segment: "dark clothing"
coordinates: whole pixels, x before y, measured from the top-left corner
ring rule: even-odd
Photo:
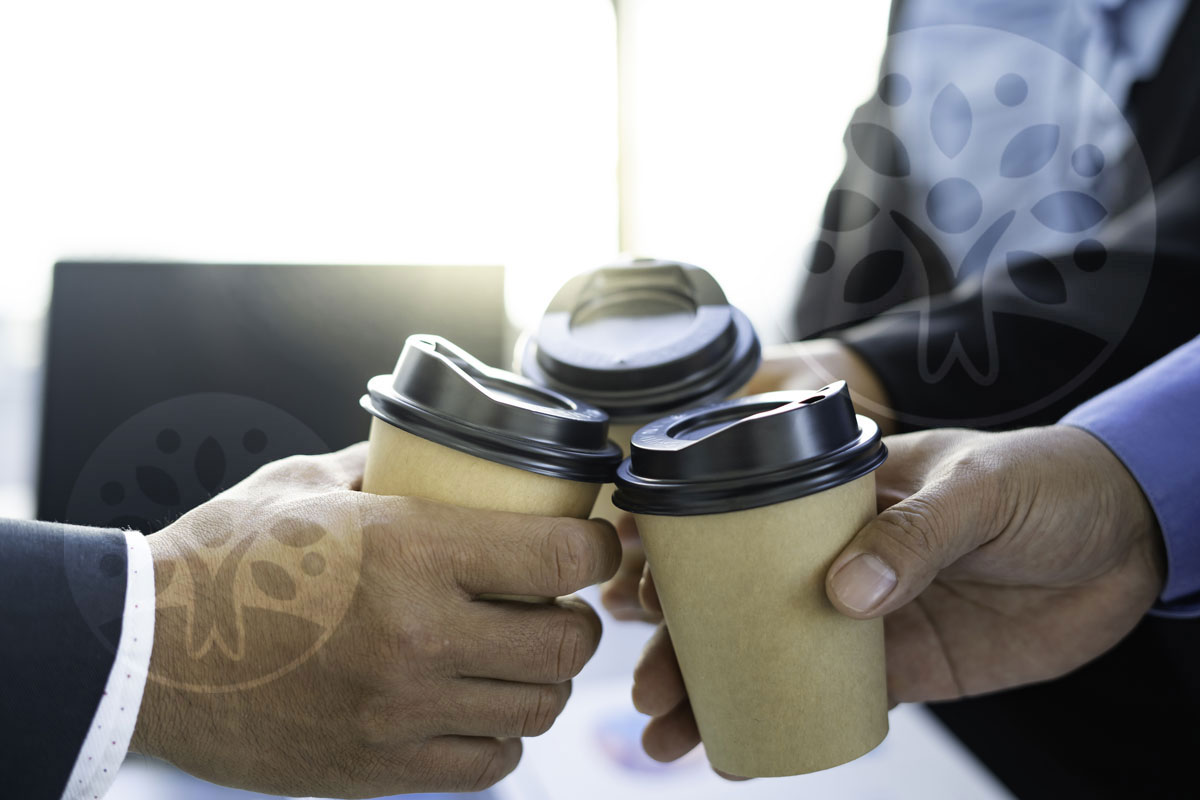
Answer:
[[[988,295],[971,269],[956,273],[929,251],[920,253],[900,221],[872,232],[870,242],[839,233],[855,197],[831,192],[822,241],[853,252],[841,274],[829,264],[832,250],[818,251],[797,304],[794,322],[798,339],[832,334],[856,350],[878,373],[905,430],[948,425],[1005,428],[1054,423],[1075,406],[1128,377],[1200,334],[1200,31],[1200,4],[1190,3],[1178,26],[1156,77],[1133,85],[1126,111],[1145,160],[1149,188],[1127,162],[1112,163],[1120,200],[1107,208],[1110,243],[1103,269],[1119,288],[1123,275],[1146,287],[1138,310],[1124,336],[1108,342],[1034,307],[1055,300],[1054,276],[1043,261],[1009,261],[1013,285],[992,283]],[[1020,798],[1196,797],[1193,757],[1200,749],[1200,621],[1147,618],[1116,648],[1072,674],[1050,683],[934,706],[935,711]],[[877,204],[913,208],[912,201],[851,157],[837,185],[870,195]],[[1054,272],[1083,269],[1074,252],[1042,253]],[[851,268],[871,251],[903,252],[905,268],[883,257],[850,275]],[[930,373],[957,346],[965,357],[935,380]],[[966,364],[989,367],[991,374],[971,373]],[[885,184],[891,194],[872,194],[871,186]],[[1072,310],[1086,315],[1100,312],[1085,307]],[[890,72],[886,57],[881,76]]]
[[[120,638],[126,589],[127,546],[123,533],[47,523],[0,520],[0,683],[0,773],[4,796],[28,800],[59,799],[80,751],[107,682]]]

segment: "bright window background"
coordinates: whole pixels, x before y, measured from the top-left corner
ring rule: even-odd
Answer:
[[[780,324],[805,252],[813,238],[827,191],[845,163],[841,137],[852,112],[873,91],[885,39],[889,3],[884,0],[820,3],[777,0],[620,0],[623,92],[622,225],[625,248],[638,253],[686,260],[709,269],[721,282],[731,300],[749,312],[764,339],[781,338]]]
[[[312,3],[289,0],[207,0],[203,3],[38,1],[5,4],[0,21],[0,102],[6,122],[0,135],[3,290],[0,306],[8,314],[38,313],[45,304],[49,264],[62,255],[108,255],[244,261],[402,263],[509,263],[520,269],[549,262],[586,265],[616,250],[615,24],[609,0],[385,0]]]
[[[0,272],[0,512],[27,512],[36,436],[37,370],[52,263],[63,257],[121,257],[252,262],[505,264],[510,268],[512,309],[517,318],[535,318],[561,274],[602,262],[618,250],[615,20],[610,0],[338,0],[207,0],[203,2],[30,0],[0,4]]]
[[[0,3],[0,487],[0,514],[29,513],[42,330],[52,264],[58,259],[96,257],[319,263],[503,263],[509,268],[508,308],[517,325],[531,324],[564,278],[625,251],[691,261],[712,270],[771,340],[828,187],[842,165],[841,134],[851,111],[871,90],[884,38],[887,4],[882,0],[821,4],[775,0],[617,0],[622,21],[620,80],[616,25],[611,0],[209,0],[205,2],[30,0]]]

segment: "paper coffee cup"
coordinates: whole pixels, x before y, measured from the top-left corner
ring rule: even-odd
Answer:
[[[672,412],[728,398],[746,384],[761,362],[761,347],[748,317],[728,302],[718,283],[702,268],[680,262],[638,259],[584,272],[565,283],[548,306],[536,331],[521,338],[515,360],[522,374],[535,383],[579,399],[608,413],[612,424],[611,437],[628,453],[629,436],[645,423]],[[619,513],[611,504],[612,486],[601,491],[594,513],[614,521]]]
[[[708,757],[717,769],[746,778],[811,773],[850,761],[878,746],[888,731],[882,620],[854,620],[835,611],[825,592],[826,572],[839,552],[875,514],[874,472],[887,453],[874,422],[855,415],[845,383],[839,382],[816,392],[778,392],[731,401],[661,419],[639,430],[632,439],[631,457],[619,468],[615,504],[635,514],[692,707]]]
[[[614,483],[606,483],[601,486],[591,510],[591,516],[608,520],[615,525],[618,519],[623,512],[614,506],[612,499],[615,488]],[[637,424],[610,425],[610,439],[620,447],[623,457],[628,455],[631,437],[634,432],[642,426]]]
[[[377,494],[415,496],[471,508],[549,516],[587,518],[602,484],[609,481],[621,456],[619,448],[607,439],[608,421],[605,412],[533,384],[515,374],[488,367],[439,336],[412,336],[406,342],[393,374],[372,378],[361,403],[373,416],[362,490]],[[534,599],[525,597],[488,596],[492,599]]]
[[[587,518],[602,484],[554,478],[480,458],[422,438],[375,418],[372,422],[363,490],[375,494],[419,497],[469,508],[550,516]]]

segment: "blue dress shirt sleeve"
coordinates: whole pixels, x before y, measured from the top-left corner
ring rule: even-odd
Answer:
[[[1167,582],[1155,612],[1165,617],[1200,617],[1200,414],[1200,336],[1128,379],[1075,409],[1060,422],[1084,429],[1100,439],[1116,454],[1139,483],[1157,517],[1165,543],[1168,566]]]

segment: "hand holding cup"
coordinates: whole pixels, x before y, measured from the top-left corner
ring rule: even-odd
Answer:
[[[517,766],[523,736],[538,736],[550,727],[570,695],[570,682],[594,652],[600,637],[600,621],[586,603],[569,596],[544,605],[479,600],[493,593],[563,596],[611,576],[619,561],[619,547],[611,525],[601,522],[465,509],[421,499],[377,496],[358,491],[367,449],[362,444],[333,455],[295,457],[272,463],[149,538],[158,589],[154,644],[148,681],[130,749],[168,761],[206,780],[275,795],[362,797],[408,792],[480,790],[497,781]],[[284,568],[294,559],[311,582],[288,583]]]
[[[882,627],[878,620],[856,621],[837,613],[824,594],[825,573],[834,557],[875,511],[873,473],[886,456],[876,425],[855,415],[846,385],[839,382],[813,392],[773,393],[735,400],[665,417],[640,429],[633,437],[631,457],[618,470],[616,505],[635,514],[691,707],[711,763],[722,772],[749,777],[800,774],[853,760],[879,744],[887,730]],[[650,647],[665,648],[665,632]],[[689,716],[685,709],[674,717],[683,724]]]
[[[889,460],[876,472],[879,515],[864,526],[828,568],[825,588],[832,604],[849,617],[884,620],[889,702],[924,702],[973,695],[1057,677],[1100,655],[1124,636],[1145,614],[1162,588],[1165,573],[1163,547],[1152,510],[1128,471],[1104,445],[1081,429],[1055,426],[997,434],[958,430],[939,430],[888,438]],[[668,630],[663,625],[650,640],[634,675],[634,706],[652,717],[642,737],[647,753],[660,760],[674,760],[701,741]],[[661,608],[649,569],[641,579],[640,596],[649,617]],[[628,591],[630,579],[618,577]]]

